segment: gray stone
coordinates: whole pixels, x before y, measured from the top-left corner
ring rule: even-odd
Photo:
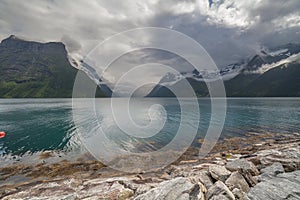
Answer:
[[[228,200],[230,199],[226,197],[228,196],[222,195],[216,195],[218,196],[214,196],[208,200]]]
[[[126,188],[120,192],[118,196],[118,200],[124,200],[128,199],[134,195],[134,192],[131,190],[127,188]]]
[[[258,158],[259,157],[261,165],[264,167],[268,166],[274,163],[274,162],[278,162],[282,164],[286,172],[292,172],[290,171],[300,170],[300,154],[299,147],[294,147],[292,148],[276,149],[264,150],[257,153],[256,154]]]
[[[235,198],[235,197],[231,191],[229,189],[223,182],[219,181],[217,181],[213,186],[209,188],[206,195],[206,199],[213,199],[217,200],[221,199],[234,200]]]
[[[234,190],[232,189],[237,188],[243,192],[247,193],[250,189],[250,188],[247,182],[242,175],[238,172],[233,172],[230,177],[226,180],[225,184],[230,190]]]
[[[134,198],[134,200],[147,200],[151,199],[160,200],[172,200],[177,199],[179,200],[200,199],[202,198],[197,196],[200,194],[201,195],[200,189],[199,185],[191,183],[187,178],[186,178],[179,177],[174,179],[160,183],[157,187],[152,189],[149,191]]]
[[[230,176],[231,172],[227,170],[224,166],[214,165],[210,165],[209,168],[209,172],[211,175],[215,180],[219,180],[223,182],[225,182],[228,177]]]
[[[54,182],[44,183],[38,184],[23,191],[18,192],[7,196],[3,198],[4,200],[19,199],[33,199],[37,200],[42,199],[48,199],[52,200],[61,199],[65,200],[88,199],[118,199],[122,200],[127,199],[132,196],[134,192],[128,188],[126,188],[118,182],[123,179],[117,178],[114,179],[95,179],[82,182],[82,180],[78,179],[70,179],[62,180]]]
[[[135,195],[139,195],[145,193],[153,188],[151,185],[147,184],[143,184],[138,187],[137,188],[135,191]]]
[[[280,173],[284,173],[284,169],[281,163],[276,162],[274,163],[270,166],[267,167],[263,169],[261,169],[261,173],[271,173],[275,175],[276,175]]]
[[[274,177],[278,174],[283,173],[285,172],[283,167],[281,163],[275,162],[277,163],[274,163],[270,166],[267,167],[261,170],[261,175],[258,176],[258,180],[261,181],[265,181],[270,179]]]
[[[247,194],[241,190],[237,188],[234,188],[232,191],[232,192],[237,200],[241,200],[244,199],[244,198]]]
[[[226,164],[226,168],[231,171],[245,171],[250,172],[252,176],[256,176],[259,175],[259,172],[255,165],[251,162],[246,160],[247,159],[237,159],[235,160],[230,162]]]
[[[201,171],[198,176],[200,182],[208,189],[213,185],[213,181],[208,172],[206,171]]]
[[[272,200],[277,199],[275,200],[296,199],[300,199],[300,170],[288,173],[279,174],[275,177],[271,179],[257,184],[255,187],[251,188],[245,199],[256,200]]]
[[[258,182],[257,178],[256,178],[257,176],[254,177],[249,171],[245,171],[242,169],[241,168],[240,172],[248,183],[250,187],[254,187]]]

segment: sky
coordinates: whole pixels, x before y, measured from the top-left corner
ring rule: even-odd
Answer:
[[[83,58],[100,43],[114,35],[131,29],[147,27],[160,27],[180,32],[193,39],[203,46],[219,68],[252,56],[263,48],[269,48],[288,43],[300,43],[300,0],[253,0],[249,1],[237,0],[110,0],[28,0],[0,0],[0,40],[4,39],[13,34],[25,39],[44,42],[61,41],[65,44],[70,56],[79,60]],[[172,60],[168,65],[177,66],[178,70],[186,71],[187,66],[178,59],[169,59],[169,55],[162,53],[140,50],[139,53],[129,53],[119,58],[128,62],[129,57],[139,63],[144,63],[146,57],[153,61],[164,60]],[[146,37],[157,41],[162,39],[157,36],[144,34],[140,36],[143,42]],[[106,80],[114,80],[118,78],[113,75],[116,71],[106,72]],[[153,73],[152,80],[159,81],[158,73]],[[124,47],[121,43],[113,45]],[[121,61],[116,61],[120,65]],[[138,61],[141,57],[142,61]]]

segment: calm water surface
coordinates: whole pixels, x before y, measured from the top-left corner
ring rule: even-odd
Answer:
[[[72,114],[72,99],[2,99],[0,102],[0,131],[4,131],[8,134],[0,140],[0,154],[3,156],[8,155],[21,155],[25,153],[33,153],[48,150],[72,151],[81,147]],[[110,107],[110,103],[109,99],[96,99],[96,111],[98,116],[99,126],[102,126],[109,138],[119,144],[123,149],[130,149],[137,148],[132,144],[139,144],[139,148],[150,150],[157,148],[166,144],[173,138],[178,128],[181,119],[184,119],[183,123],[194,128],[199,125],[197,138],[202,138],[205,134],[209,123],[211,119],[210,111],[211,107],[209,99],[198,99],[200,111],[200,123],[197,119],[198,115],[191,110],[185,116],[181,116],[180,107],[176,99],[152,98],[147,99],[134,99],[135,109],[132,115],[138,124],[147,124],[149,121],[149,115],[148,110],[150,105],[157,104],[164,106],[165,113],[159,111],[160,107],[155,111],[152,110],[152,118],[158,117],[158,122],[162,117],[166,117],[166,122],[161,130],[158,134],[147,139],[138,139],[122,134],[108,113]],[[250,99],[242,98],[240,99],[228,99],[227,104],[227,112],[225,124],[222,134],[222,137],[242,136],[250,131],[253,132],[263,133],[267,131],[285,133],[300,132],[300,98],[291,99],[267,98]],[[190,100],[185,100],[182,102],[188,104]]]

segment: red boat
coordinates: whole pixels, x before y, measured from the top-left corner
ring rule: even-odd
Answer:
[[[6,133],[4,132],[0,132],[0,138],[4,138]]]

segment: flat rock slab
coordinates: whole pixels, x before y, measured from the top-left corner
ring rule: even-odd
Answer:
[[[300,170],[300,148],[298,147],[294,147],[296,148],[289,148],[274,150],[276,149],[265,150],[261,151],[256,154],[260,159],[260,163],[264,166],[268,166],[276,162],[278,162],[282,164],[285,170],[285,171],[289,172],[297,170]]]
[[[248,172],[252,175],[255,176],[259,175],[259,172],[255,165],[251,162],[245,159],[237,159],[233,161],[226,164],[226,168],[231,171],[239,171]]]
[[[134,195],[134,191],[124,187],[124,185],[120,184],[121,181],[128,180],[121,178],[115,178],[106,180],[100,179],[96,179],[89,181],[82,182],[78,180],[74,179],[65,180],[56,182],[42,183],[32,187],[26,190],[9,195],[2,198],[3,200],[24,199],[44,200],[46,199],[55,200],[59,199],[64,200],[68,200],[87,199],[85,198],[94,199],[117,199],[121,200],[130,198]]]
[[[206,199],[215,200],[223,200],[221,199],[234,200],[235,198],[235,196],[234,195],[224,183],[220,181],[217,181],[213,186],[209,188],[206,195]]]
[[[209,172],[211,175],[215,180],[219,180],[223,182],[225,182],[227,178],[231,175],[231,172],[227,170],[224,166],[214,165],[210,165],[209,168]]]
[[[276,177],[271,179],[264,182],[258,183],[255,187],[251,188],[245,199],[248,200],[272,200],[276,199],[277,200],[295,199],[300,199],[300,171],[299,170],[293,172],[280,174]]]
[[[285,172],[283,167],[281,163],[275,162],[277,163],[273,163],[272,165],[265,168],[261,170],[261,175],[258,176],[258,180],[261,181],[265,181],[273,178],[277,175],[281,173],[284,173]]]
[[[203,171],[201,171],[197,177],[198,177],[200,182],[208,189],[213,185],[213,181],[209,174],[209,172]]]
[[[159,200],[174,200],[176,199],[181,200],[200,199],[202,195],[201,194],[199,185],[191,183],[189,179],[180,177],[171,180],[160,183],[157,187],[152,189],[147,192],[136,197],[134,200],[148,200],[152,199]]]
[[[247,193],[250,189],[250,188],[247,182],[242,175],[238,172],[233,172],[229,178],[227,179],[225,183],[230,190],[233,190],[235,188],[239,189],[243,192]]]

